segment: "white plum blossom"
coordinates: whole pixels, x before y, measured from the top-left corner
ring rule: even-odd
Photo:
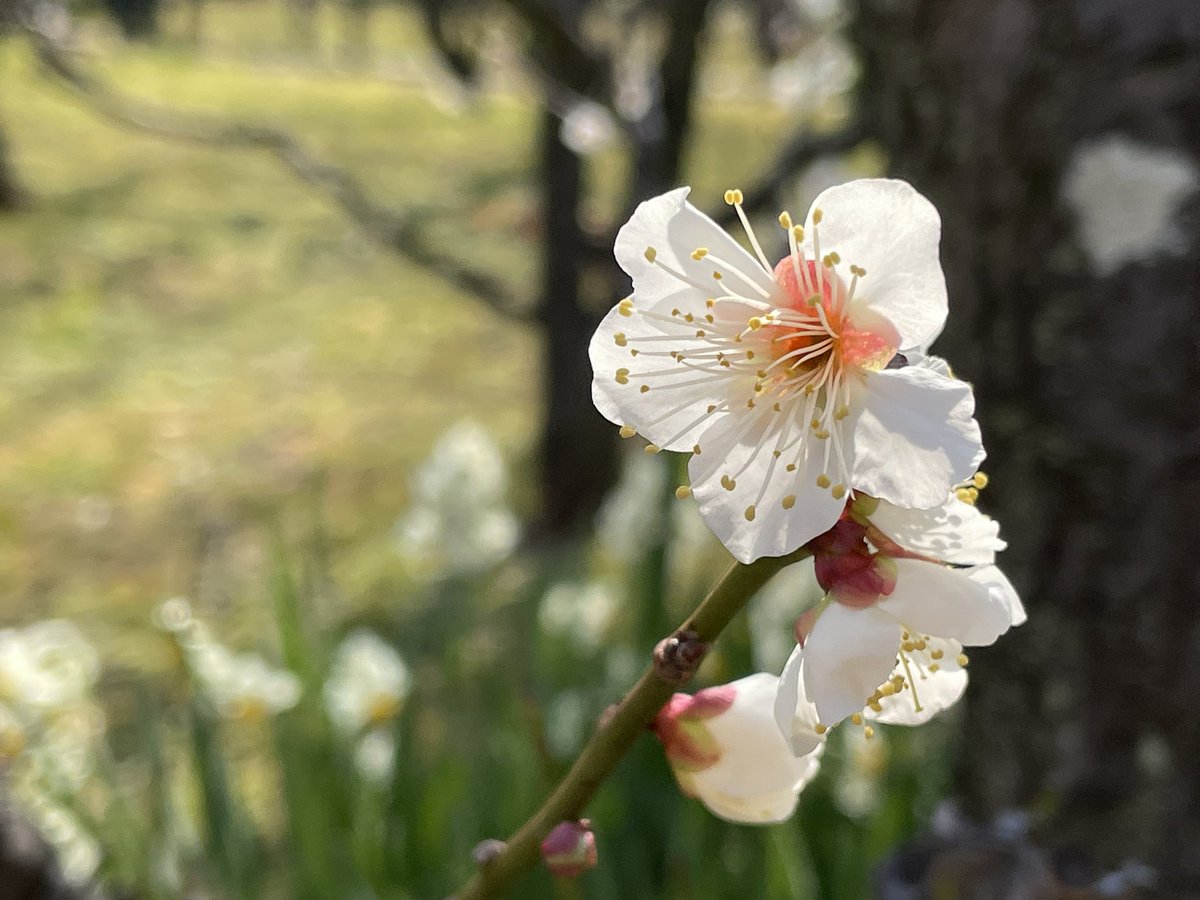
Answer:
[[[803,618],[797,629],[802,640],[785,668],[776,709],[780,726],[797,753],[806,753],[828,728],[849,716],[871,718],[895,724],[919,724],[956,701],[966,687],[964,646],[987,646],[1026,617],[1014,587],[994,564],[996,552],[1004,547],[995,522],[953,493],[940,507],[922,510],[904,509],[867,497],[859,497],[830,531],[811,542],[817,579],[827,594],[814,615]]]
[[[681,790],[686,794],[700,800],[715,815],[732,822],[763,824],[783,821],[793,815],[801,789],[816,775],[823,746],[818,743],[808,755],[795,756],[776,724],[773,708],[779,682],[775,676],[759,672],[728,684],[699,691],[696,695],[676,694],[659,713],[652,726],[663,745]]]
[[[99,674],[99,658],[94,648],[82,635],[76,626],[66,620],[52,619],[32,623],[21,629],[0,629],[0,700],[8,699],[42,711],[52,711],[72,707],[89,697]]]
[[[941,222],[933,206],[905,182],[867,178],[831,188],[818,195],[802,227],[781,214],[791,252],[772,267],[747,221],[738,190],[725,194],[746,225],[753,255],[686,200],[686,187],[643,202],[617,236],[616,258],[633,280],[633,293],[607,314],[590,343],[594,404],[629,437],[638,432],[651,442],[647,450],[688,451],[691,490],[708,525],[740,562],[786,554],[830,528],[842,513],[847,497],[860,492],[908,508],[937,507],[953,485],[972,475],[983,455],[971,388],[937,364],[904,365],[908,353],[921,358],[942,328],[947,312],[946,290],[938,256]]]
[[[432,569],[463,575],[476,573],[502,561],[513,551],[519,538],[519,526],[516,517],[507,506],[508,476],[501,453],[487,432],[476,423],[465,419],[451,427],[436,442],[428,458],[416,472],[412,480],[412,506],[396,525],[396,533],[402,554]]]
[[[398,714],[410,692],[412,679],[408,668],[398,653],[387,643],[370,631],[360,630],[352,633],[339,645],[334,655],[329,676],[324,686],[324,696],[327,710],[334,725],[345,734],[355,735],[362,731],[391,721]]]

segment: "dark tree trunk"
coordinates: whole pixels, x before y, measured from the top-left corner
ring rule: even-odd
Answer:
[[[943,254],[953,313],[939,349],[976,388],[993,482],[982,503],[1002,520],[1011,546],[1003,560],[1027,599],[1031,621],[992,649],[977,654],[960,787],[981,815],[1014,805],[1043,810],[1042,842],[1088,865],[1112,866],[1134,856],[1158,866],[1165,896],[1200,890],[1200,721],[1187,702],[1200,695],[1200,254],[1200,6],[1189,0],[861,0],[852,35],[864,56],[864,102],[898,174],[932,198],[943,216]]]
[[[7,136],[4,130],[0,126],[0,212],[18,210],[25,206],[27,199],[13,167]]]
[[[132,40],[145,40],[155,37],[158,32],[158,16],[160,8],[160,0],[105,0],[109,10],[125,37]]]

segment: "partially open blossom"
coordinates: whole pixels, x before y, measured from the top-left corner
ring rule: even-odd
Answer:
[[[555,826],[541,844],[541,850],[544,861],[551,872],[558,877],[572,878],[595,866],[598,861],[598,854],[594,835],[587,819],[578,821],[564,821]]]
[[[899,724],[919,724],[957,700],[965,688],[967,659],[962,647],[987,645],[1026,617],[1013,586],[994,564],[995,553],[1004,547],[994,522],[953,494],[939,508],[909,511],[866,497],[857,498],[834,528],[811,542],[817,579],[827,594],[816,615],[807,619],[800,643],[784,670],[777,708],[779,723],[797,753],[807,752],[827,727],[853,715]]]
[[[792,252],[772,266],[742,212],[740,191],[725,195],[745,221],[754,256],[686,200],[686,187],[642,203],[617,237],[616,257],[633,281],[634,291],[605,317],[590,344],[594,403],[627,437],[640,432],[657,449],[690,452],[691,490],[708,525],[742,562],[791,552],[834,524],[851,492],[862,492],[905,507],[936,507],[955,483],[971,476],[983,455],[971,388],[935,364],[904,365],[906,352],[920,358],[941,329],[948,309],[938,254],[940,220],[934,207],[904,181],[859,180],[828,189],[817,197],[803,227],[780,215]]]
[[[794,812],[800,791],[819,770],[820,746],[801,758],[794,755],[777,726],[773,710],[779,679],[761,672],[718,687],[705,689],[694,695],[676,694],[660,712],[652,726],[663,745],[681,790],[703,802],[712,813],[729,821],[744,823],[771,823],[786,820]]]
[[[258,721],[292,708],[300,700],[301,688],[298,678],[288,670],[275,668],[255,653],[234,653],[222,645],[206,640],[197,642],[188,648],[191,668],[202,690],[223,718],[236,721]]]

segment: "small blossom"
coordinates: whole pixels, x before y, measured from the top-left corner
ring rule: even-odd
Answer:
[[[598,410],[630,436],[640,432],[657,449],[690,452],[690,486],[706,522],[740,562],[788,553],[834,525],[852,492],[862,492],[907,507],[936,507],[953,485],[972,474],[983,455],[971,388],[922,358],[944,323],[948,305],[938,254],[940,219],[930,203],[903,181],[859,180],[825,190],[815,201],[803,228],[781,214],[792,251],[772,267],[741,210],[740,191],[725,196],[743,217],[755,256],[686,201],[686,187],[642,203],[617,237],[616,258],[633,280],[634,293],[609,312],[592,339],[593,398]]]
[[[692,696],[677,693],[659,713],[653,725],[683,793],[701,800],[712,813],[729,821],[745,823],[770,823],[784,821],[794,813],[800,791],[817,772],[822,745],[816,745],[808,755],[796,757],[776,726],[773,707],[780,680],[761,672],[725,685],[703,690]]]
[[[548,634],[569,639],[584,650],[594,650],[603,644],[609,627],[619,606],[611,586],[601,581],[590,581],[583,583],[560,582],[551,586],[542,600],[538,612],[539,625]]]
[[[360,630],[349,635],[335,651],[329,677],[324,687],[326,707],[333,722],[345,734],[356,734],[363,729],[380,725],[393,719],[401,709],[411,689],[411,675],[404,661],[393,648],[373,633]]]
[[[89,697],[99,674],[99,658],[94,648],[71,622],[56,619],[36,622],[21,629],[7,629],[0,631],[0,700],[6,700],[47,712],[71,707],[84,701]]]
[[[566,878],[573,878],[597,865],[598,859],[595,837],[588,820],[564,821],[555,826],[541,844],[541,852],[546,865],[555,876]]]
[[[428,459],[417,471],[412,481],[412,507],[397,524],[396,532],[402,553],[419,563],[434,569],[444,569],[456,574],[474,574],[501,561],[516,547],[519,536],[518,522],[506,503],[508,476],[500,452],[486,431],[472,421],[462,421],[451,428],[437,441]]]
[[[190,665],[202,690],[222,717],[234,721],[258,721],[293,708],[300,699],[301,691],[299,680],[290,671],[273,667],[257,654],[249,653],[235,654],[220,644],[205,641],[189,647]]]
[[[993,521],[953,494],[938,509],[906,510],[862,496],[856,500],[833,529],[811,542],[817,579],[827,594],[816,615],[805,621],[799,644],[784,670],[776,709],[780,726],[797,753],[807,753],[828,727],[852,715],[897,724],[919,724],[958,700],[966,686],[964,646],[988,646],[1011,627],[1022,623],[1026,616],[1014,588],[994,564],[995,553],[1005,546]]]
[[[356,769],[365,780],[373,785],[382,786],[386,785],[394,774],[397,751],[396,738],[390,731],[380,728],[374,728],[360,739],[354,750],[354,760]]]

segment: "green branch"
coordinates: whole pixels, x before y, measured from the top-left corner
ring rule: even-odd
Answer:
[[[590,740],[566,776],[550,796],[505,844],[504,849],[482,865],[479,872],[454,896],[455,900],[477,900],[499,897],[521,875],[539,862],[541,840],[561,821],[578,819],[593,796],[668,700],[677,686],[660,677],[651,665]],[[736,564],[730,568],[679,630],[693,632],[704,644],[714,641],[754,594],[779,570],[810,555],[802,548],[784,557],[761,559],[749,565]]]

